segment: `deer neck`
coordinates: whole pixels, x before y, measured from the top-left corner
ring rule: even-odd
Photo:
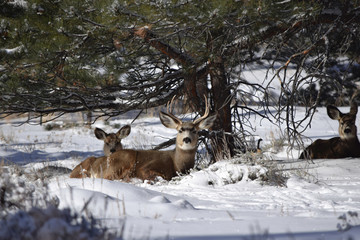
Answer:
[[[352,145],[350,144],[356,145],[360,144],[359,140],[357,136],[356,134],[356,136],[349,138],[341,138],[341,140],[347,144],[349,144]]]
[[[179,172],[184,173],[190,169],[194,167],[195,160],[196,148],[191,150],[182,150],[181,148],[177,147],[176,147],[174,151],[174,166],[176,171]]]

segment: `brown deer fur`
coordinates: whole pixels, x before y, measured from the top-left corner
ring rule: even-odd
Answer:
[[[352,103],[351,108],[349,113],[345,114],[338,110],[335,106],[329,105],[327,108],[327,114],[331,119],[339,121],[339,129],[338,129],[340,137],[335,137],[327,140],[319,139],[306,148],[301,154],[299,158],[302,159],[332,159],[339,158],[356,157],[360,157],[360,143],[357,136],[357,129],[355,123],[358,107],[356,103]]]
[[[183,122],[171,114],[160,112],[160,119],[164,126],[178,130],[176,141],[176,146],[174,150],[167,151],[147,150],[135,150],[127,149],[117,151],[107,157],[99,157],[101,158],[90,157],[75,167],[70,176],[72,178],[90,177],[110,179],[122,179],[127,180],[134,178],[153,180],[158,176],[168,180],[180,173],[185,173],[190,169],[194,167],[195,155],[197,149],[198,135],[198,131],[202,129],[207,129],[211,127],[216,118],[216,115],[208,116],[208,108],[206,114],[193,122]]]

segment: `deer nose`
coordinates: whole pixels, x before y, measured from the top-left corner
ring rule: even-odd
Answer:
[[[188,137],[187,137],[183,139],[183,142],[189,144],[187,143],[191,143],[191,139]]]
[[[110,152],[113,153],[117,150],[114,149],[110,149]]]

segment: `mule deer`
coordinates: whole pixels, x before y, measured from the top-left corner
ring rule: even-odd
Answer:
[[[339,127],[338,129],[340,137],[336,137],[326,140],[319,139],[306,148],[302,153],[299,158],[302,159],[324,159],[328,158],[330,159],[352,157],[360,157],[360,143],[357,136],[357,129],[355,123],[358,107],[356,103],[351,104],[350,112],[346,114],[342,113],[339,109],[334,106],[330,105],[327,108],[327,114],[331,119],[339,121]]]
[[[127,137],[130,133],[131,129],[130,125],[124,125],[118,132],[114,133],[107,133],[103,130],[99,128],[95,128],[94,132],[97,139],[105,141],[104,142],[104,146],[103,148],[105,157],[106,156],[110,156],[110,154],[114,152],[123,148],[121,142],[122,139]]]
[[[73,178],[90,177],[110,179],[121,179],[128,180],[132,178],[138,178],[144,180],[153,180],[159,176],[168,181],[179,173],[185,173],[189,170],[194,167],[198,138],[198,131],[202,129],[209,129],[213,124],[217,115],[209,115],[209,109],[206,103],[206,110],[203,116],[192,122],[184,122],[170,113],[160,112],[160,120],[165,127],[176,129],[178,132],[176,139],[176,146],[174,150],[165,151],[153,150],[134,150],[128,149],[116,151],[108,157],[93,158],[89,158],[75,167],[70,176]]]

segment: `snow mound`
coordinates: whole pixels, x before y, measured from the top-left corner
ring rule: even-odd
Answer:
[[[159,203],[170,203],[170,199],[169,201],[166,197],[162,196],[157,196],[149,200],[150,202]]]
[[[192,171],[189,175],[183,176],[180,180],[181,184],[193,185],[206,187],[209,186],[224,186],[230,184],[235,184],[239,182],[243,182],[255,180],[260,179],[265,179],[268,169],[260,165],[256,165],[252,166],[247,165],[238,163],[238,160],[234,159],[235,160],[220,161],[213,164],[207,168],[199,171]]]
[[[95,179],[88,178],[84,179],[67,179],[61,184],[54,182],[50,185],[52,189],[58,189],[53,193],[61,197],[60,207],[63,208],[69,207],[78,212],[84,209],[89,209],[92,214],[103,216],[104,218],[133,217],[142,217],[172,219],[179,212],[184,210],[195,209],[191,203],[182,198],[166,194],[162,194],[158,192],[143,188],[119,181],[112,181],[101,179]]]

